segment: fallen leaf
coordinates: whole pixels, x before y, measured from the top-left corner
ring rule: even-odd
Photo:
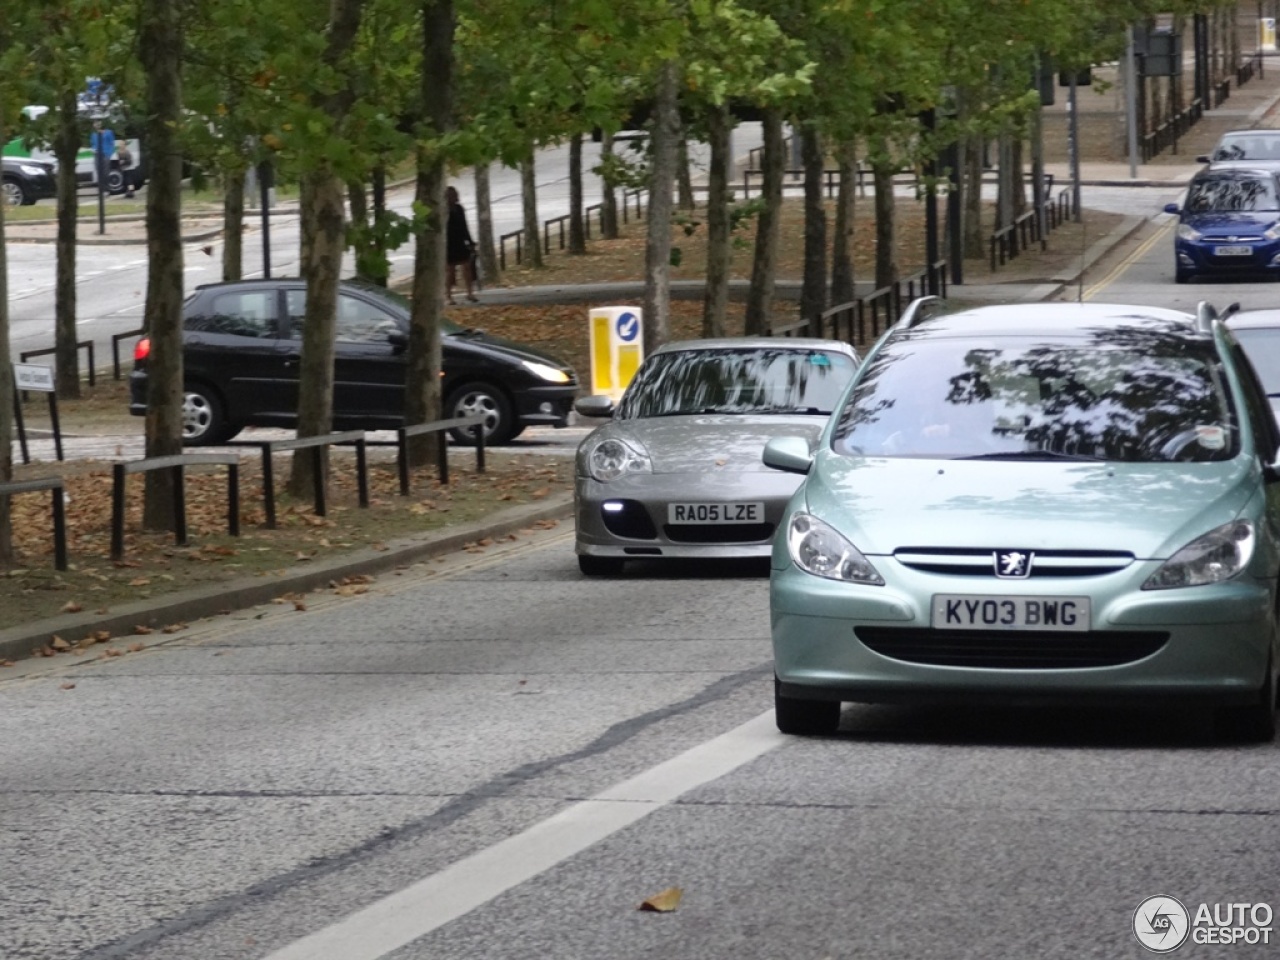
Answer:
[[[116,648],[110,647],[106,647],[103,652],[104,657],[110,658],[122,656],[122,651]]]
[[[57,651],[65,651],[71,649],[71,644],[58,635],[53,635],[49,644],[51,648]]]
[[[186,628],[187,624],[183,623],[169,624],[162,628],[162,632],[166,634],[170,634],[178,632]]]
[[[141,577],[130,580],[128,586],[135,587],[147,586],[151,582],[149,578]]]
[[[298,551],[295,555],[295,559],[298,561],[308,561],[312,559],[312,556]]]
[[[683,891],[678,887],[671,887],[656,894],[643,901],[638,908],[642,911],[663,912],[672,912],[676,910],[681,900]]]
[[[0,660],[0,666],[5,668],[14,666],[14,662],[6,659],[7,660]]]
[[[128,652],[142,652],[145,648],[144,644],[139,642],[134,642],[127,647]]]
[[[293,602],[294,607],[295,611],[305,612],[307,610],[307,606],[305,602],[299,599]]]
[[[62,608],[62,612],[69,613],[77,613],[82,611],[83,609],[82,605],[75,601],[68,601]]]
[[[153,628],[141,624],[133,626],[133,633],[137,635],[145,635],[153,633]]]
[[[544,498],[550,494],[550,488],[544,487],[530,493],[530,496],[534,498]]]
[[[111,635],[110,631],[103,630],[94,632],[92,635],[95,641],[101,643],[109,641],[111,639]]]
[[[75,689],[76,685],[74,682],[67,682],[60,685],[60,689],[64,690],[68,690]]]

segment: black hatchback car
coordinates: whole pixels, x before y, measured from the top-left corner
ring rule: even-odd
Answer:
[[[2,157],[0,161],[0,185],[2,189],[0,196],[10,206],[31,205],[42,199],[56,197],[55,166],[47,162],[15,157]]]
[[[230,439],[245,426],[295,426],[298,400],[298,386],[306,289],[301,279],[272,279],[202,285],[184,304],[184,444],[216,444]],[[448,418],[483,413],[485,444],[508,442],[530,424],[565,426],[578,386],[574,371],[564,362],[527,346],[445,322],[442,339],[444,416]],[[406,350],[410,310],[408,302],[390,290],[346,281],[340,287],[336,323],[333,417],[335,429],[393,429],[403,424]],[[130,384],[130,413],[145,416],[149,339],[138,341]],[[453,433],[458,442],[475,442],[472,430]]]

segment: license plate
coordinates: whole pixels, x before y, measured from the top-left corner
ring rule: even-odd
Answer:
[[[1215,246],[1213,255],[1222,257],[1243,256],[1251,256],[1253,251],[1251,246]]]
[[[721,524],[760,523],[764,521],[764,502],[747,502],[745,503],[671,503],[668,507],[668,522],[672,524]]]
[[[1088,631],[1090,627],[1090,601],[1088,597],[1072,596],[934,595],[932,605],[932,625],[935,629],[1055,631]]]

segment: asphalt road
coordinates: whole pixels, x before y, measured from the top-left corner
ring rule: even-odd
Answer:
[[[7,960],[227,960],[763,958],[1142,957],[1130,920],[1143,898],[1166,893],[1188,904],[1275,901],[1280,845],[1280,747],[1220,747],[1196,712],[944,710],[846,706],[840,735],[826,739],[784,738],[772,728],[766,577],[759,566],[637,567],[620,579],[586,580],[576,571],[569,532],[541,531],[480,556],[465,553],[382,577],[365,596],[310,595],[305,612],[277,603],[200,623],[141,652],[82,665],[28,660],[0,677],[0,833],[5,838],[0,953]],[[1186,947],[1196,957],[1274,957],[1275,946]],[[638,911],[641,901],[674,886],[684,894],[674,914]]]

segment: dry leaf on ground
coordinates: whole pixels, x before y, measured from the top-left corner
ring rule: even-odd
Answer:
[[[672,912],[677,909],[683,894],[682,888],[676,887],[671,887],[656,894],[643,901],[638,908],[642,911],[661,912]]]

